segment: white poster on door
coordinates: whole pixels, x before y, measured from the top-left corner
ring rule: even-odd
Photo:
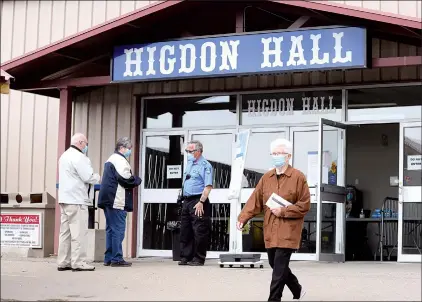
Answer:
[[[229,189],[228,199],[238,199],[240,196],[240,192],[242,184],[243,174],[246,157],[248,144],[249,142],[250,130],[245,130],[238,133],[234,152],[234,157],[232,163],[231,173],[231,177]]]
[[[422,170],[422,155],[408,155],[407,158],[407,170]]]
[[[168,165],[167,168],[167,179],[180,179],[182,176],[182,170],[181,165]]]

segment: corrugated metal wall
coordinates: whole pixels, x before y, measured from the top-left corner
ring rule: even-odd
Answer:
[[[375,1],[367,0],[343,0],[341,1],[330,0],[326,1],[336,3],[343,4],[351,6],[355,6],[368,9],[401,15],[405,16],[421,18],[421,1],[412,0],[408,1],[404,0],[397,0],[393,1],[387,0],[379,0]],[[322,2],[320,1],[312,1],[315,2]]]
[[[128,85],[115,85],[97,89],[83,95],[78,96],[74,98],[72,128],[73,132],[78,132],[87,133],[89,142],[89,147],[88,156],[90,157],[94,170],[102,174],[104,163],[114,151],[115,144],[118,138],[126,136],[130,137],[133,143],[135,142],[136,128],[136,103],[134,95],[141,93],[140,85],[126,84]],[[131,236],[132,214],[130,213],[127,220],[127,231],[123,245],[125,254],[129,254],[131,245]],[[102,210],[97,211],[96,222],[97,220],[101,229],[105,228],[105,219]],[[135,169],[134,162],[134,156],[131,156],[130,161],[133,170]],[[139,151],[137,146],[133,146],[133,154]]]
[[[18,190],[23,192],[48,190],[54,197],[55,191],[58,115],[58,99],[13,91],[8,95],[1,95],[1,158],[0,191],[5,192],[10,192]],[[155,1],[50,1],[1,1],[1,63],[17,57],[114,18],[150,4]]]

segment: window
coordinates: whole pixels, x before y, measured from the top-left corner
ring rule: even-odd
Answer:
[[[236,96],[231,96],[190,97],[180,98],[156,99],[145,99],[145,111],[144,128],[153,129],[188,127],[202,127],[225,126],[235,126],[237,122],[236,115]]]
[[[421,119],[422,115],[421,97],[422,93],[422,86],[395,87],[360,89],[354,89],[348,90],[348,100],[347,121],[367,121],[384,119],[382,120]]]

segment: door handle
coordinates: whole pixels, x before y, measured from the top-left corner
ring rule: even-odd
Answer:
[[[401,204],[403,203],[403,187],[401,182],[400,181],[398,188],[399,189],[398,196],[398,203]]]

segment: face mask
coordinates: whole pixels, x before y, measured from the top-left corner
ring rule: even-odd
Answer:
[[[85,154],[86,154],[88,150],[88,146],[86,145],[81,151]]]
[[[194,161],[194,159],[195,159],[193,154],[189,153],[187,155],[187,160],[190,161]]]
[[[127,159],[131,154],[131,149],[127,149],[125,153],[123,154]]]
[[[272,156],[273,164],[276,167],[280,168],[286,165],[286,156],[284,155],[279,155],[275,156]]]

